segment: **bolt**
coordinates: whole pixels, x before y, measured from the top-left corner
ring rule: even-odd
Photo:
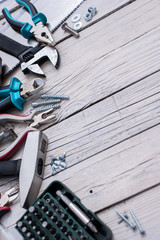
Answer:
[[[65,23],[62,25],[62,29],[68,32],[74,36],[74,37],[78,38],[79,37],[79,33],[75,31],[71,28],[69,27],[67,23]]]
[[[136,224],[141,234],[145,234],[145,232],[141,226],[135,215],[131,209],[130,212],[130,213]]]
[[[57,105],[53,105],[42,108],[37,109],[37,112],[41,112],[51,109],[56,109],[60,108],[60,104],[55,104]]]
[[[55,95],[41,95],[40,98],[43,99],[50,98],[55,99],[68,100],[69,100],[69,96],[65,96]]]
[[[46,105],[58,103],[62,102],[61,101],[60,99],[55,99],[57,100],[46,101],[34,103],[31,104],[33,108],[36,107]]]
[[[137,228],[136,227],[135,225],[131,223],[128,219],[123,216],[123,214],[122,214],[116,209],[114,209],[116,213],[120,216],[121,216],[122,219],[133,229]]]

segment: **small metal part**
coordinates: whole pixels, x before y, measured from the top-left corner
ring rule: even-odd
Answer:
[[[135,225],[131,223],[128,219],[123,216],[123,214],[122,214],[116,209],[114,209],[117,214],[129,225],[132,229],[135,229],[137,227]]]
[[[62,170],[66,169],[67,165],[66,162],[60,162],[59,167],[60,170]]]
[[[67,23],[65,23],[62,25],[62,29],[68,32],[72,35],[77,38],[79,37],[79,33],[75,31],[70,27],[69,27]]]
[[[89,12],[88,12],[84,15],[84,19],[87,21],[90,21],[92,18],[92,14]]]
[[[50,101],[36,102],[35,102],[30,105],[34,108],[39,106],[43,106],[47,105],[51,104],[50,105],[58,103],[62,102],[61,101],[60,99],[57,99]]]
[[[97,12],[97,11],[96,7],[89,7],[88,10],[89,14],[90,12],[93,17]]]
[[[124,220],[125,219],[120,219],[122,220],[119,220],[118,224],[122,223]],[[128,219],[128,215],[127,214],[123,214],[124,217]]]
[[[57,105],[46,106],[48,107],[39,108],[38,107],[37,112],[43,112],[50,109],[56,109],[60,108],[60,104],[55,104]]]
[[[42,99],[50,98],[55,99],[68,100],[69,100],[69,96],[55,95],[48,95],[44,94],[39,97]]]
[[[83,24],[81,23],[83,22],[78,21],[80,22],[78,22],[73,25],[73,29],[76,31],[80,30],[81,29]]]
[[[72,16],[71,20],[73,23],[77,22],[81,19],[81,15],[80,14],[76,14]]]
[[[140,224],[133,211],[131,210],[130,209],[130,213],[136,224],[139,230],[142,235],[146,233],[145,232]]]

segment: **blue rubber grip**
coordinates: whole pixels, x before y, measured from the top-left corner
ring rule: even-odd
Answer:
[[[20,96],[20,92],[18,91],[16,92],[12,92],[10,93],[11,99],[12,102],[17,109],[22,111],[23,109],[23,104],[25,101],[25,99]]]
[[[32,25],[28,23],[24,23],[26,24],[22,27],[21,31],[20,31],[22,36],[27,39],[30,39],[33,35],[30,31],[32,27]]]
[[[22,84],[19,79],[18,79],[14,77],[11,79],[10,85],[6,87],[5,86],[3,90],[3,87],[1,87],[0,92],[0,98],[5,98],[9,96],[10,96],[10,92],[13,91],[13,92],[20,91],[20,85]]]
[[[22,27],[26,24],[25,23],[17,20],[13,18],[7,8],[4,8],[2,11],[4,16],[12,28],[16,31],[20,32]]]
[[[35,15],[32,19],[34,23],[35,24],[39,22],[41,22],[45,25],[47,23],[47,19],[45,15],[43,13],[39,13]]]
[[[37,10],[32,3],[27,0],[16,0],[16,2],[20,5],[25,7],[29,12],[32,18],[39,12]]]

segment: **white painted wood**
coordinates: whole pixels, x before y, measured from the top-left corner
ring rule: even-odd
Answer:
[[[85,206],[95,212],[121,201],[138,193],[158,184],[160,180],[159,171],[160,163],[159,159],[160,152],[159,147],[160,133],[159,135],[160,126],[157,126],[123,142],[113,147],[87,159],[86,161],[75,165],[58,174],[43,181],[41,191],[42,191],[54,180],[60,180],[70,188],[82,201]],[[10,214],[3,217],[2,222],[6,227],[14,224],[15,220],[21,216],[23,211],[18,204],[12,205],[12,211]],[[93,192],[89,193],[91,189]]]
[[[113,240],[129,240],[127,239],[134,240],[139,240],[143,239],[148,240],[158,240],[159,238],[159,228],[160,210],[159,212],[160,207],[159,200],[160,191],[160,187],[158,184],[158,186],[139,194],[138,195],[124,201],[119,204],[117,204],[110,208],[105,210],[98,214],[98,215],[104,222],[110,226],[113,232]],[[140,234],[138,229],[137,228],[135,232],[129,227],[125,223],[117,224],[119,220],[120,219],[116,213],[115,214],[114,208],[116,208],[121,212],[127,213],[129,217],[129,220],[133,222],[133,220],[129,212],[129,209],[132,209],[143,228],[146,232],[147,233],[143,236]]]

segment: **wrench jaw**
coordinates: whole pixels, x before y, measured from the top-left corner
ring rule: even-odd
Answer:
[[[25,75],[26,74],[30,71],[36,74],[40,75],[45,76],[44,72],[42,70],[39,65],[40,63],[46,61],[44,60],[49,59],[55,68],[58,68],[59,64],[59,56],[58,52],[55,48],[48,46],[46,46],[40,50],[36,53],[35,53],[33,58],[32,58],[26,62],[23,61],[21,64],[21,68]]]

